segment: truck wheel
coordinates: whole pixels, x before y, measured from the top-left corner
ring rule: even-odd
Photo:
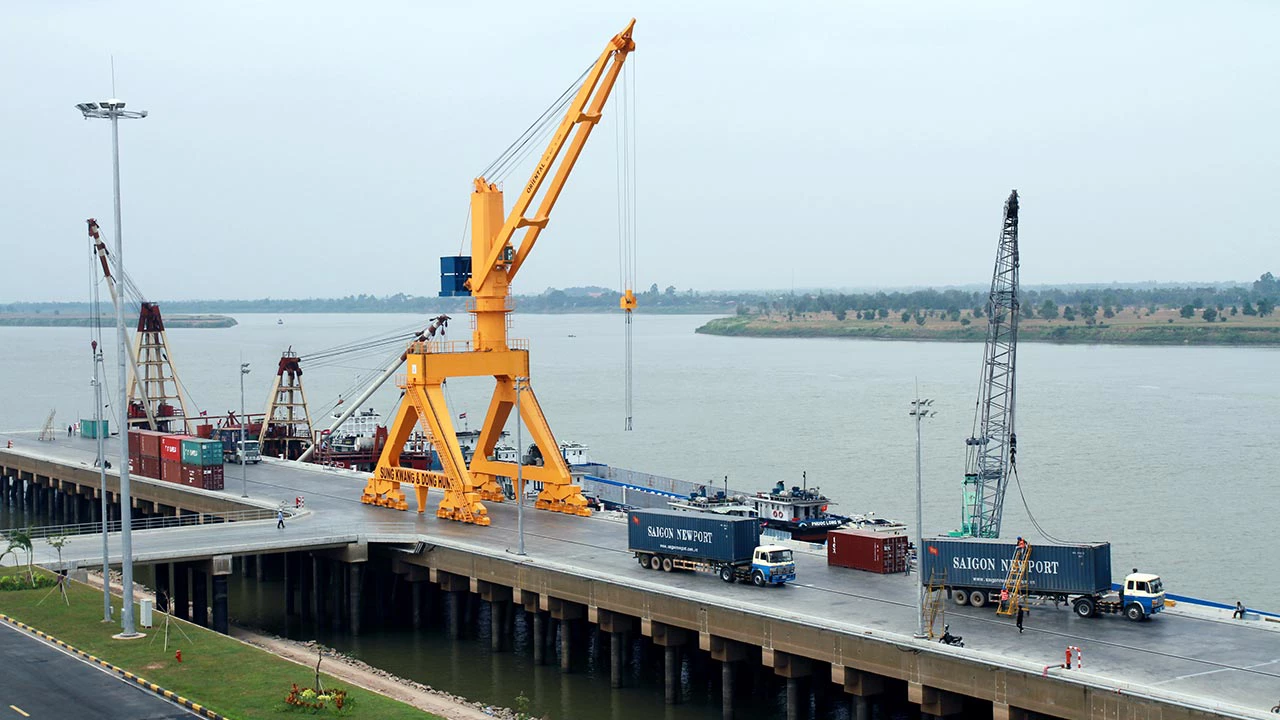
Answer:
[[[759,587],[763,587],[765,584],[765,578],[763,572],[757,569],[752,575],[752,581],[755,586]]]
[[[975,608],[983,608],[986,604],[986,592],[983,590],[975,590],[970,593],[968,599],[970,605]]]
[[[637,556],[639,564],[644,568],[648,568],[650,564],[650,556],[643,554]]]
[[[734,567],[727,565],[721,567],[719,574],[722,580],[727,583],[733,583],[735,579]]]
[[[1125,614],[1128,619],[1132,621],[1139,621],[1143,620],[1145,615],[1142,606],[1137,603],[1132,603],[1125,609]]]
[[[966,606],[969,602],[969,594],[963,590],[954,590],[952,594],[952,599],[957,606]]]
[[[651,557],[649,566],[652,570],[656,571],[661,569],[662,560],[659,556],[655,555]]]
[[[1082,618],[1092,617],[1095,612],[1095,606],[1093,600],[1089,598],[1080,598],[1075,601],[1073,608],[1075,613]]]
[[[672,572],[673,568],[673,564],[671,558],[663,558],[661,563],[661,567],[664,572]]]

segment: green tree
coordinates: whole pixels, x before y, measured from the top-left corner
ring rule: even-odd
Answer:
[[[1207,322],[1213,323],[1217,319],[1218,315],[1218,311],[1211,307],[1209,308],[1205,308],[1202,314],[1202,318]]]
[[[1033,307],[1029,304],[1023,304],[1021,307],[1022,312],[1022,316],[1027,319],[1033,319],[1035,316],[1035,312]]]
[[[981,306],[975,306],[972,311],[972,315],[974,319],[982,318],[984,314],[983,310]]]
[[[905,324],[909,322],[911,318],[911,314],[910,311],[906,311],[904,310],[901,315],[901,322]]]
[[[1062,315],[1065,320],[1070,321],[1074,321],[1076,318],[1076,312],[1072,307],[1068,305],[1063,308]]]
[[[1110,305],[1105,307],[1103,312],[1104,318],[1110,319],[1114,317],[1115,313]]]
[[[1040,317],[1047,320],[1053,320],[1059,317],[1059,313],[1058,306],[1050,299],[1046,299],[1041,305],[1039,309]]]
[[[1270,315],[1274,312],[1275,306],[1274,302],[1269,298],[1261,298],[1257,304],[1257,312],[1260,317],[1266,317]]]
[[[915,319],[917,325],[922,327],[925,323],[925,315],[917,312]]]
[[[834,313],[836,320],[842,322],[846,319],[847,315],[847,311],[842,307],[835,309]]]
[[[1247,316],[1252,316],[1257,314],[1256,310],[1250,301],[1246,300],[1243,304],[1242,313]]]
[[[884,307],[880,307],[877,311],[877,314],[880,319],[886,319],[889,313],[888,309]]]
[[[1233,305],[1230,309],[1230,314],[1231,316],[1235,316],[1239,313],[1238,312],[1237,306]]]
[[[1187,304],[1182,307],[1180,311],[1181,317],[1185,319],[1190,319],[1195,315],[1195,311],[1196,305],[1192,304]]]

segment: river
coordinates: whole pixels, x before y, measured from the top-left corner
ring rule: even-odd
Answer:
[[[965,439],[971,433],[983,347],[979,344],[825,339],[755,339],[695,335],[707,316],[635,316],[634,431],[624,432],[623,321],[620,315],[516,315],[512,336],[531,339],[531,383],[559,440],[584,443],[595,461],[716,485],[763,489],[778,481],[822,487],[844,513],[874,511],[885,517],[914,519],[915,429],[908,412],[917,387],[937,412],[922,428],[925,533],[950,531],[959,525]],[[1280,574],[1268,555],[1280,506],[1274,483],[1280,422],[1280,348],[1049,345],[1025,342],[1018,351],[1017,415],[1019,480],[1006,493],[1003,534],[1041,540],[1032,520],[1057,539],[1113,542],[1113,571],[1118,577],[1134,567],[1161,574],[1168,591],[1275,610]],[[357,376],[381,364],[391,351],[306,362],[308,354],[426,324],[408,315],[242,315],[233,329],[168,331],[174,358],[188,392],[211,417],[240,407],[238,364],[252,363],[245,387],[247,408],[261,412],[281,350],[291,347],[304,357],[304,383],[315,423],[341,392],[349,399]],[[0,327],[0,429],[37,429],[54,407],[58,427],[93,414],[88,328]],[[491,379],[449,381],[450,407],[475,428],[486,410]],[[384,668],[405,652],[393,640],[359,639],[359,655]],[[388,384],[368,404],[390,417],[399,391]],[[468,317],[457,317],[449,337],[469,340]],[[108,388],[115,389],[114,345],[107,342]],[[1223,573],[1223,564],[1244,569],[1239,575]],[[469,690],[423,679],[466,695]]]

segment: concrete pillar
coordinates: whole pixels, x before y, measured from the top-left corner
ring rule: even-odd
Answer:
[[[173,567],[173,597],[175,606],[173,616],[180,619],[190,620],[189,599],[189,569],[187,563],[175,563]]]
[[[299,566],[297,553],[286,552],[283,557],[284,561],[285,601],[285,608],[286,616],[293,616],[296,612],[295,593],[299,583]]]
[[[534,665],[545,665],[546,632],[548,613],[536,609],[533,613],[533,645]]]
[[[491,650],[499,653],[502,649],[502,642],[505,624],[504,619],[507,602],[495,599],[489,603],[490,609],[490,620]]]
[[[231,556],[215,556],[211,564],[212,584],[212,630],[224,634],[228,634],[228,578],[231,571]]]
[[[255,567],[256,579],[258,582],[262,582],[266,580],[266,566],[267,556],[263,555],[255,556]]]
[[[192,593],[192,611],[194,622],[203,627],[209,627],[208,596],[208,576],[202,567],[192,565],[191,570],[193,588]]]
[[[171,597],[171,567],[169,563],[160,563],[154,566],[155,582],[156,605],[159,610],[166,613],[170,612],[169,605],[169,601]]]
[[[867,697],[855,695],[851,697],[851,710],[850,714],[853,720],[869,720],[870,716],[869,705]]]
[[[622,687],[622,677],[624,662],[624,645],[626,636],[624,632],[609,632],[610,642],[610,684],[612,688],[618,688]]]
[[[460,638],[462,633],[461,631],[463,620],[463,591],[459,590],[454,590],[447,593],[448,601],[448,635],[450,639],[456,640]]]
[[[326,584],[326,562],[323,558],[312,555],[312,562],[312,615],[318,624],[322,623],[325,616],[326,606],[325,598]]]
[[[734,704],[733,700],[734,694],[734,663],[730,662],[721,662],[722,689],[722,716],[723,720],[732,720],[734,713]]]
[[[670,704],[676,704],[679,700],[679,664],[678,647],[674,645],[669,645],[664,648],[664,675],[665,703]]]
[[[331,628],[340,629],[344,620],[344,613],[346,602],[347,573],[343,561],[332,561],[329,567],[330,580],[329,585],[329,605],[330,609],[329,622]]]
[[[800,714],[800,678],[794,677],[788,677],[786,680],[786,710],[787,720],[799,720]]]
[[[308,618],[313,616],[312,604],[313,600],[312,585],[314,576],[312,560],[308,554],[298,553],[297,564],[299,571],[298,575],[299,593],[299,605],[298,610],[302,617]]]
[[[422,582],[410,582],[411,594],[411,601],[412,609],[411,613],[412,619],[412,626],[414,630],[419,630],[421,627],[422,611]]]
[[[362,609],[361,602],[361,594],[364,563],[357,562],[348,564],[348,602],[350,630],[352,634],[358,634],[360,629],[360,621]]]

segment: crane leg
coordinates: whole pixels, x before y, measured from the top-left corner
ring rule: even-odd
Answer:
[[[574,485],[567,465],[554,438],[532,388],[528,388],[522,393],[520,413],[534,441],[542,452],[546,468],[550,471],[550,477],[544,480],[543,488],[535,503],[535,508],[589,517],[590,512],[580,486]]]

